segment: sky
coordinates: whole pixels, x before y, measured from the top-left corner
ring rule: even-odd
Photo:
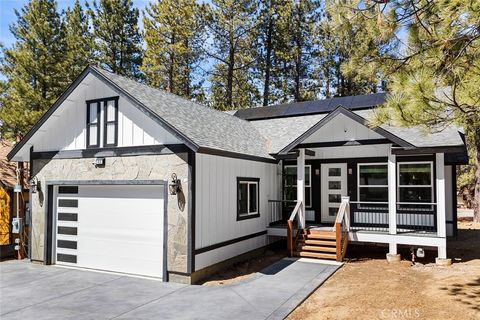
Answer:
[[[16,16],[14,10],[20,11],[23,6],[29,2],[28,0],[0,0],[0,41],[4,46],[8,48],[13,44],[15,40],[13,36],[10,32],[9,27],[12,23],[16,21]],[[59,12],[73,6],[74,0],[57,0],[57,3]],[[142,11],[149,2],[149,0],[133,0],[134,6],[138,8]],[[94,1],[89,0],[89,4]],[[84,0],[81,0],[81,3],[84,3]]]

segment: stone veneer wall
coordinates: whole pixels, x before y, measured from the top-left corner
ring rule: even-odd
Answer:
[[[32,220],[32,260],[44,261],[44,248],[45,212],[48,199],[44,199],[47,181],[62,180],[161,180],[170,181],[172,173],[176,173],[182,184],[182,194],[176,195],[168,195],[168,213],[167,270],[182,273],[187,273],[188,242],[187,227],[188,220],[189,178],[189,172],[186,153],[181,154],[148,155],[138,156],[110,157],[105,158],[105,166],[96,168],[92,163],[93,158],[73,159],[53,159],[49,160],[37,159],[33,161],[33,174],[41,183],[41,192],[34,193],[31,200]],[[181,279],[172,274],[169,280],[178,281],[190,281],[187,279]]]

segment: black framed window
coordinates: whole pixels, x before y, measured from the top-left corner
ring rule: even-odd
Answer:
[[[434,198],[433,195],[433,162],[403,162],[398,164],[398,198],[399,202],[426,203],[432,203]]]
[[[358,164],[358,197],[359,201],[368,202],[388,202],[388,165],[385,163],[365,163],[361,164]]]
[[[104,138],[103,144],[107,147],[112,146],[116,146],[118,141],[118,98],[109,99],[104,101]]]
[[[119,97],[111,97],[107,98],[97,99],[87,101],[87,148],[101,148],[100,141],[102,141],[102,147],[108,147],[117,146],[118,142],[118,103]],[[102,135],[104,139],[100,139]]]
[[[99,147],[100,145],[100,101],[88,101],[87,104],[87,148],[95,147]]]
[[[237,178],[237,220],[242,220],[251,218],[255,218],[260,216],[259,202],[259,190],[260,178]]]

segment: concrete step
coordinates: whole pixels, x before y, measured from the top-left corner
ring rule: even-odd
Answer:
[[[336,247],[320,246],[313,246],[303,245],[305,246],[300,246],[298,247],[299,251],[306,251],[323,252],[331,252],[336,253]]]
[[[320,253],[304,251],[295,251],[294,254],[295,256],[302,257],[316,258],[321,259],[325,259],[336,260],[336,254]]]

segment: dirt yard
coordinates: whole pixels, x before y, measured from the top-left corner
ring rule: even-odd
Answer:
[[[366,257],[364,248],[349,248],[350,260],[290,315],[288,319],[421,319],[453,319],[457,320],[480,319],[480,223],[460,221],[458,239],[448,242],[448,256],[453,258],[454,262],[451,267],[438,267],[433,263],[436,252],[428,252],[425,258],[414,265],[410,261],[410,250],[400,251],[403,259],[409,259],[396,264],[388,264],[385,259],[386,248],[379,248],[374,255],[369,251],[368,259],[360,259],[355,257]]]

